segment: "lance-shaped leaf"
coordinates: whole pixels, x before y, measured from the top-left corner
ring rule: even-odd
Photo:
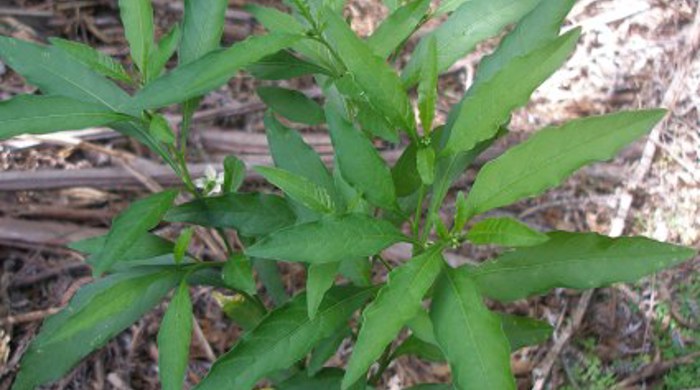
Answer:
[[[130,105],[131,109],[155,109],[202,95],[224,84],[240,70],[265,56],[276,52],[288,46],[300,37],[283,34],[270,34],[263,36],[255,36],[235,44],[229,48],[212,52],[192,62],[177,68],[171,72],[154,80],[135,95]]]
[[[406,148],[394,165],[391,170],[392,178],[397,196],[402,197],[408,196],[416,192],[419,188],[422,182],[420,175],[417,168],[417,152],[418,148],[415,143],[411,143]]]
[[[344,373],[342,369],[330,367],[322,370],[315,375],[311,375],[310,371],[301,371],[283,382],[275,385],[275,390],[339,390]],[[374,390],[375,388],[368,385],[363,381],[355,384],[351,390]]]
[[[516,27],[503,39],[494,53],[484,58],[479,65],[472,88],[488,80],[513,59],[528,53],[552,40],[557,38],[564,19],[574,4],[576,0],[541,0],[534,9],[521,20]]]
[[[465,268],[455,269],[448,268],[437,283],[431,307],[431,318],[435,328],[435,336],[450,365],[455,387],[461,389],[516,389],[515,383],[510,368],[510,346],[501,325],[500,319],[486,307],[476,285]]]
[[[401,241],[405,241],[406,237],[390,223],[383,220],[379,220],[363,214],[346,214],[348,215],[328,217],[320,220],[292,226],[275,232],[263,238],[247,249],[246,253],[250,256],[285,261],[315,263],[326,263],[335,262],[375,255],[389,246]]]
[[[87,67],[67,53],[56,47],[40,45],[8,37],[0,36],[0,56],[7,65],[26,78],[28,82],[40,88],[45,95],[60,95],[83,101],[102,104],[116,111],[129,100],[129,95],[110,81]]]
[[[335,192],[333,180],[325,165],[318,154],[305,142],[298,132],[283,125],[269,112],[265,116],[265,122],[267,138],[271,154],[276,166],[292,173],[303,176],[318,185],[322,187],[331,194]]]
[[[551,337],[553,333],[553,327],[547,323],[542,321],[527,317],[498,313],[504,333],[505,333],[511,347],[511,351],[517,350],[523,347],[542,343]]]
[[[193,227],[188,227],[183,229],[180,234],[175,243],[173,251],[174,259],[176,264],[180,264],[186,256],[194,231]]]
[[[503,330],[511,347],[511,351],[515,351],[525,346],[538,344],[545,341],[552,335],[553,329],[549,324],[535,319],[503,313],[493,313],[499,316]],[[431,320],[429,314],[426,310],[421,310],[418,314],[407,323],[407,327],[411,330],[412,336],[428,344],[438,346],[438,342],[435,336],[435,331]]]
[[[477,223],[471,228],[467,234],[467,239],[475,244],[492,244],[512,247],[531,246],[540,244],[548,240],[547,235],[534,230],[521,222],[511,218],[504,217],[502,218],[491,218],[485,219]]]
[[[230,155],[225,157],[223,164],[224,170],[224,180],[222,188],[224,193],[232,193],[237,191],[243,183],[246,173],[246,168],[245,163],[234,155]]]
[[[140,235],[134,242],[132,242],[129,248],[118,261],[121,262],[134,262],[135,264],[140,260],[150,259],[173,253],[174,249],[173,243],[156,235],[148,233]],[[92,256],[85,260],[88,264],[95,265],[94,259],[92,255],[98,255],[102,250],[107,240],[108,234],[93,237],[75,242],[69,244],[69,248]]]
[[[329,213],[333,210],[334,206],[331,198],[327,191],[306,178],[278,168],[266,167],[259,166],[254,169],[259,173],[269,182],[282,190],[286,195],[310,209],[322,213]]]
[[[275,305],[281,305],[288,301],[289,297],[285,287],[284,281],[282,280],[280,271],[276,262],[271,260],[255,258],[253,260],[253,266],[257,273],[260,280],[265,287],[267,295],[271,298]]]
[[[61,96],[43,96],[24,95],[0,102],[0,140],[23,134],[43,134],[66,130],[76,130],[90,127],[103,126],[120,121],[129,120],[128,116],[114,112],[104,106],[87,103]]]
[[[334,263],[328,263],[312,264],[308,267],[307,284],[306,282],[307,294],[307,304],[309,316],[310,319],[314,319],[325,294],[333,285],[341,262],[336,262]]]
[[[222,270],[222,277],[224,282],[228,286],[239,291],[243,291],[249,295],[256,295],[256,285],[252,269],[252,262],[247,256],[238,253],[230,256]]]
[[[180,43],[182,32],[179,24],[176,24],[171,30],[162,37],[155,48],[151,53],[148,64],[149,69],[148,72],[149,81],[161,75],[167,63],[174,54]]]
[[[631,282],[667,267],[673,266],[691,258],[696,253],[692,249],[660,242],[641,237],[612,238],[592,233],[579,233],[555,232],[548,234],[550,240],[541,245],[514,250],[470,270],[472,276],[485,296],[502,301],[512,301],[545,292],[552,288],[567,288],[590,289],[618,282]]]
[[[343,60],[346,67],[352,78],[365,94],[368,101],[377,111],[383,113],[394,127],[401,128],[410,133],[415,133],[415,123],[412,109],[406,93],[397,74],[382,58],[375,55],[367,44],[357,37],[340,15],[326,8],[324,12],[324,18],[326,25],[324,33]]]
[[[426,15],[430,4],[430,0],[415,0],[410,3],[402,7],[391,13],[378,27],[367,40],[367,43],[376,55],[382,58],[387,58],[407,40],[419,25]]]
[[[159,376],[163,390],[178,390],[183,388],[187,366],[193,326],[193,316],[192,305],[187,284],[183,280],[171,301],[160,325],[157,338],[158,346],[158,356]]]
[[[452,154],[473,149],[478,143],[492,138],[498,131],[499,127],[507,121],[512,110],[527,103],[533,91],[557,69],[561,66],[573,50],[580,34],[580,30],[576,29],[537,49],[524,56],[518,57],[512,60],[487,82],[477,85],[459,105],[459,109],[454,120],[443,154]]]
[[[129,207],[115,218],[103,248],[94,258],[94,274],[101,274],[126,255],[133,243],[141,236],[158,225],[167,211],[171,206],[178,193],[175,189],[155,194],[132,203]]]
[[[323,369],[326,362],[334,356],[344,340],[352,335],[352,330],[350,326],[339,330],[334,334],[319,342],[312,352],[308,364],[306,368],[310,376],[315,376]],[[340,386],[340,380],[337,385]]]
[[[272,312],[254,329],[246,334],[238,344],[215,363],[208,374],[196,388],[197,390],[224,389],[237,389],[244,390],[253,388],[258,380],[278,370],[286,369],[304,356],[321,340],[333,334],[348,321],[349,317],[374,293],[374,289],[359,289],[352,287],[337,287],[329,291],[314,320],[308,319],[305,294],[301,294],[293,299],[290,303]]]
[[[231,228],[246,236],[254,236],[265,235],[294,223],[295,217],[285,200],[278,196],[263,194],[245,194],[231,193],[220,196],[200,199],[175,207],[168,212],[164,219],[171,222],[185,222],[209,227],[226,228]]]
[[[376,298],[363,312],[360,332],[347,368],[342,387],[345,389],[363,377],[375,360],[379,358],[386,346],[395,338],[406,323],[418,314],[421,309],[423,298],[439,274],[443,261],[440,246],[435,246],[424,253],[412,259],[389,273],[386,285],[381,288]]]
[[[366,287],[372,285],[371,275],[372,271],[372,263],[366,258],[355,258],[357,259],[344,260],[340,265],[339,272],[357,286]]]
[[[551,127],[541,130],[522,143],[512,148],[496,159],[486,164],[479,173],[467,199],[468,206],[472,215],[510,204],[521,199],[538,195],[546,190],[559,184],[574,171],[591,162],[610,159],[623,147],[647,132],[664,116],[664,110],[646,110],[648,111],[624,112],[596,117],[591,117],[572,121],[560,127]]]
[[[427,44],[427,48],[425,52],[427,58],[424,60],[418,87],[418,104],[421,122],[425,134],[429,134],[432,130],[432,125],[435,115],[437,96],[437,84],[438,78],[437,47],[435,37],[430,37]]]
[[[435,174],[435,152],[433,148],[429,146],[425,147],[421,147],[417,152],[417,157],[416,166],[422,182],[426,185],[430,185],[434,182]]]
[[[317,74],[332,75],[328,70],[323,67],[298,57],[285,50],[279,52],[265,57],[248,67],[247,70],[256,78],[262,80],[281,80],[294,78],[306,75]]]
[[[219,305],[226,316],[236,322],[245,332],[255,328],[265,316],[266,312],[263,306],[252,299],[240,294],[236,294],[232,296],[225,295],[217,291],[213,291],[212,296]]]
[[[326,112],[331,138],[335,151],[337,164],[344,179],[361,193],[369,202],[386,209],[396,209],[396,196],[390,169],[367,137],[356,129],[331,106],[327,106]]]
[[[302,35],[306,32],[307,28],[300,23],[294,16],[271,7],[264,7],[252,4],[249,4],[244,8],[252,15],[269,31],[273,33],[283,33],[297,35]],[[321,43],[314,40],[306,39],[301,39],[294,43],[291,48],[300,53],[314,62],[328,69],[334,69],[334,61],[328,49]]]
[[[71,300],[68,307],[45,321],[39,334],[31,343],[21,362],[21,368],[13,386],[15,390],[31,390],[41,384],[56,380],[65,374],[77,363],[95,349],[102,347],[108,340],[117,335],[137,320],[158,303],[179,281],[181,277],[178,271],[172,268],[151,268],[122,272],[99,280],[81,288]]]
[[[276,87],[258,87],[257,93],[266,105],[279,114],[292,121],[312,125],[322,124],[325,120],[323,110],[317,103],[299,91]]]
[[[438,346],[422,340],[414,335],[411,335],[394,350],[392,354],[392,357],[396,358],[407,355],[413,355],[425,360],[433,362],[444,362],[445,358],[442,352]]]
[[[119,62],[108,55],[91,47],[91,46],[78,42],[66,40],[58,38],[49,38],[49,42],[54,46],[59,48],[67,53],[83,64],[96,72],[113,79],[126,83],[131,83],[131,77]]]
[[[220,43],[224,28],[225,16],[228,4],[228,0],[185,0],[184,5],[183,32],[178,55],[180,64],[186,64],[200,58],[206,54],[219,48]]]
[[[495,35],[507,25],[517,21],[531,10],[540,0],[473,0],[464,2],[444,23],[422,39],[413,54],[402,75],[405,86],[411,86],[418,82],[425,57],[424,52],[427,48],[427,43],[432,36],[437,40],[438,65],[439,72],[443,72],[458,60],[473,50],[479,42]]]
[[[130,98],[128,94],[116,85],[59,48],[51,46],[44,46],[11,38],[0,36],[0,58],[22,76],[30,83],[39,87],[45,95],[59,95],[90,103],[101,104],[115,112],[122,112],[134,116],[140,116],[140,110],[130,110],[126,107]],[[131,122],[120,122],[112,125],[116,131],[134,137],[157,153],[169,164],[176,169],[177,165],[161,145],[142,128]]]
[[[136,65],[147,80],[147,71],[148,61],[154,48],[154,33],[153,10],[152,5],[150,0],[119,0],[120,15],[122,23],[124,27],[124,33],[129,44],[132,59]]]

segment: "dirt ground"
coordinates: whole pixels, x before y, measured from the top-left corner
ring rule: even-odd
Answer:
[[[637,234],[700,248],[700,6],[697,0],[579,0],[565,27],[583,26],[584,34],[574,55],[559,72],[536,92],[529,106],[517,112],[511,123],[513,132],[486,154],[494,156],[544,126],[587,115],[644,107],[666,107],[671,113],[647,138],[628,148],[616,160],[582,169],[562,186],[542,196],[493,213],[517,217],[543,230],[594,231],[610,235]],[[113,216],[131,201],[175,181],[143,147],[103,128],[54,136],[23,137],[0,143],[0,390],[8,387],[16,373],[21,356],[40,327],[41,320],[65,304],[80,286],[92,279],[82,256],[62,247],[68,242],[104,232]],[[496,309],[543,319],[556,326],[554,338],[541,346],[525,348],[512,355],[512,365],[521,389],[700,388],[700,258],[637,282],[583,293],[564,289],[504,306],[493,304]],[[57,36],[86,42],[129,63],[115,0],[0,0],[0,34],[37,41]],[[207,163],[217,165],[227,153],[236,153],[251,165],[269,163],[261,120],[264,107],[253,93],[258,82],[244,74],[207,96],[196,119],[191,156],[193,171],[201,173]],[[47,389],[158,389],[156,338],[162,305]],[[193,299],[202,335],[193,342],[187,384],[194,384],[207,372],[213,357],[223,354],[234,343],[239,331],[224,317],[209,288],[196,289]],[[483,44],[440,79],[439,120],[444,121],[450,106],[459,100],[474,75],[479,59],[493,49],[496,39]],[[417,383],[449,380],[448,366],[402,357],[387,370],[380,388],[401,389]],[[367,36],[387,13],[378,0],[352,0],[346,9],[356,31]],[[243,0],[231,0],[224,39],[227,45],[261,29],[243,9]],[[0,62],[0,100],[36,90]],[[179,18],[183,8],[180,1],[154,0],[160,35]],[[496,249],[465,247],[450,256],[453,262],[480,261],[496,253]],[[288,291],[297,291],[303,283],[303,268],[285,265],[284,273]],[[201,239],[194,244],[203,256],[217,257],[219,242]],[[302,129],[317,140],[317,150],[329,154],[329,143],[319,128]],[[308,78],[281,83],[314,94],[319,93]],[[177,228],[167,227],[157,230],[164,237],[177,238]],[[344,343],[334,362],[346,360],[350,346]],[[458,185],[467,188],[475,172],[469,171]],[[244,185],[250,190],[263,185],[254,177]],[[386,146],[385,156],[396,156],[391,146]],[[280,6],[277,1],[263,0],[266,5]],[[436,25],[429,23],[419,35]]]

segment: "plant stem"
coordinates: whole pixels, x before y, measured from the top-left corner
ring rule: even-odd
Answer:
[[[372,376],[368,382],[372,385],[376,386],[382,376],[384,372],[388,367],[392,360],[391,347],[390,343],[385,349],[380,358],[378,362],[378,368],[376,373]]]

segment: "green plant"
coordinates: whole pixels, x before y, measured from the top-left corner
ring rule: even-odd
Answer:
[[[160,373],[164,389],[182,388],[193,321],[187,285],[208,285],[233,290],[234,298],[217,295],[227,314],[247,332],[235,346],[215,363],[197,389],[248,389],[266,377],[278,388],[364,388],[377,383],[391,360],[405,353],[450,362],[455,389],[514,389],[509,363],[510,350],[547,339],[551,329],[541,321],[495,313],[486,308],[483,297],[508,302],[559,287],[585,289],[637,278],[691,258],[693,250],[638,237],[611,238],[589,233],[551,232],[544,235],[513,219],[485,218],[464,232],[468,222],[480,214],[544,192],[587,163],[611,158],[619,149],[650,130],[665,114],[660,110],[644,110],[587,118],[543,129],[482,168],[468,194],[459,194],[451,227],[437,216],[450,186],[481,152],[506,132],[511,111],[526,104],[532,91],[562,64],[574,49],[580,30],[559,35],[560,26],[574,0],[451,0],[430,11],[430,0],[386,3],[392,12],[372,36],[363,40],[355,35],[341,15],[343,1],[293,0],[292,14],[253,5],[248,9],[271,33],[218,50],[226,0],[186,0],[184,22],[155,44],[152,15],[148,0],[120,0],[121,12],[134,66],[131,70],[89,47],[57,40],[49,47],[0,37],[0,57],[45,94],[15,98],[0,104],[0,137],[107,125],[146,144],[178,173],[191,200],[173,207],[178,190],[165,191],[136,202],[116,218],[108,235],[76,243],[72,247],[88,254],[97,280],[79,291],[65,310],[47,320],[24,356],[14,389],[27,389],[59,378],[81,359],[123,330],[174,290],[158,336]],[[264,81],[312,75],[325,95],[324,108],[300,93],[267,85],[259,93],[272,110],[264,117],[274,166],[255,169],[286,196],[238,192],[246,168],[233,155],[225,160],[223,180],[212,177],[199,190],[188,173],[185,159],[190,121],[202,95],[224,83],[243,67]],[[484,40],[516,22],[494,53],[484,58],[474,82],[460,103],[453,107],[446,125],[433,126],[438,75]],[[216,228],[229,247],[227,262],[204,261],[186,253],[192,230],[186,230],[175,244],[148,232],[163,221]],[[331,173],[298,133],[279,122],[278,115],[293,121],[327,125],[335,152],[335,168]],[[509,250],[483,265],[452,268],[443,260],[443,250],[467,244],[497,244]],[[412,33],[430,18],[451,12],[445,22],[422,39],[400,77],[390,64]],[[307,291],[289,299],[280,287],[274,261],[308,264]],[[402,129],[411,142],[391,169],[371,143],[374,136],[396,143]],[[322,368],[346,336],[354,339],[354,352],[345,370]],[[401,241],[413,245],[413,257],[394,269],[381,257],[382,250]],[[184,118],[177,136],[157,109],[179,103]],[[382,263],[389,273],[386,282],[373,284],[369,271],[374,263]],[[275,304],[266,308],[258,293],[255,272]],[[407,92],[417,85],[420,128]],[[164,65],[177,49],[179,66],[162,75]],[[412,335],[395,349],[391,344],[404,327]],[[363,307],[357,329],[348,330],[349,319]],[[242,245],[230,245],[226,230],[235,230]],[[137,93],[130,95],[105,77],[125,83]],[[376,361],[379,365],[367,381],[367,373]],[[339,273],[349,282],[335,281]],[[422,388],[450,388],[446,384]]]

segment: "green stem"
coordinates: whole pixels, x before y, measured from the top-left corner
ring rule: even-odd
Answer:
[[[369,384],[376,386],[381,379],[383,374],[388,367],[392,360],[391,345],[390,343],[385,349],[383,353],[378,362],[379,363],[377,371],[369,380]]]

